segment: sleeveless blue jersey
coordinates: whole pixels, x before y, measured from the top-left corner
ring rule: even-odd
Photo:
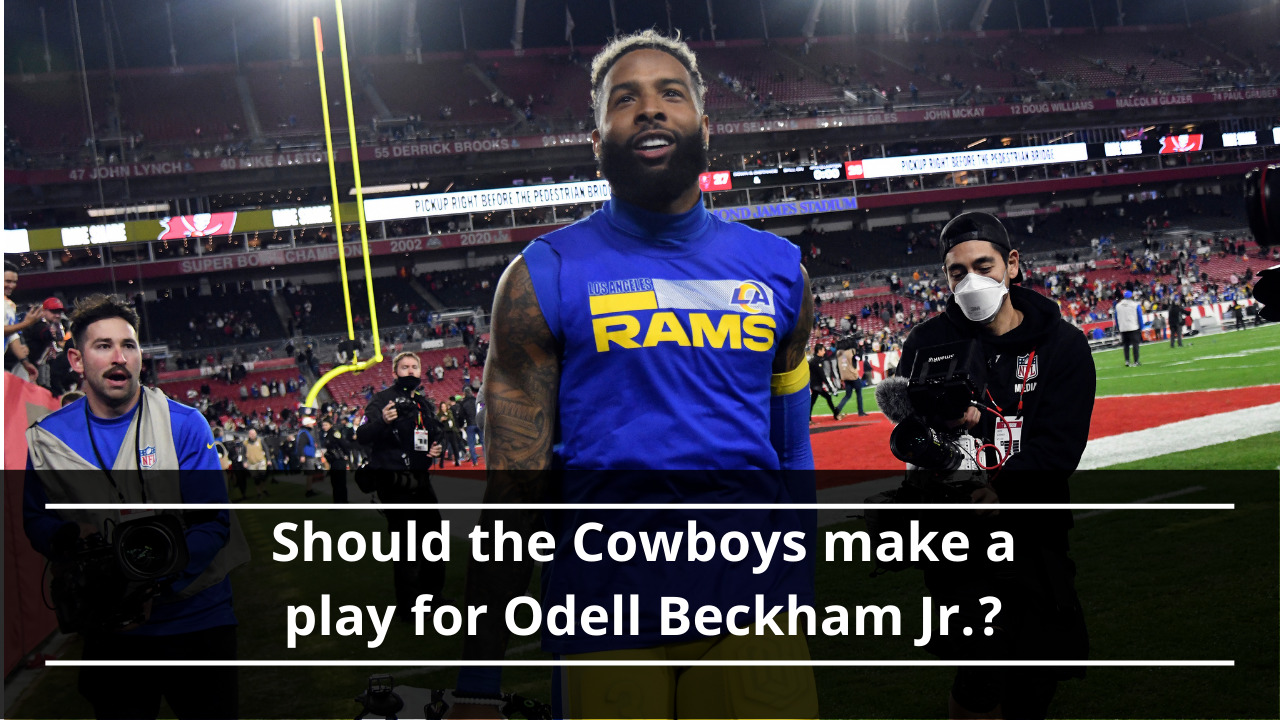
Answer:
[[[557,500],[569,503],[781,503],[815,501],[784,480],[770,437],[770,383],[776,347],[795,327],[807,288],[802,278],[799,248],[780,237],[716,218],[700,204],[679,217],[648,212],[613,199],[589,218],[537,240],[523,252],[541,308],[560,347],[561,370],[554,459],[562,481]],[[623,637],[544,637],[544,648],[555,653],[572,653],[663,644],[682,639],[658,634],[659,598],[667,594],[686,598],[692,606],[750,604],[755,593],[784,604],[789,593],[811,598],[811,564],[783,564],[775,557],[770,573],[753,574],[757,553],[738,563],[605,562],[585,563],[574,552],[573,534],[584,522],[597,521],[605,526],[586,543],[588,552],[600,552],[613,531],[681,533],[690,519],[717,537],[732,532],[803,530],[802,516],[792,511],[608,512],[585,509],[546,515],[549,528],[557,537],[556,560],[543,567],[543,610],[573,594],[578,608],[594,603],[611,609],[613,595],[641,594],[640,635]]]
[[[807,289],[802,282],[799,248],[781,237],[718,219],[699,205],[679,217],[648,212],[613,199],[589,218],[537,240],[525,253],[540,304],[562,348],[556,461],[565,468],[777,469],[779,460],[769,441],[770,381],[775,348],[794,328]]]

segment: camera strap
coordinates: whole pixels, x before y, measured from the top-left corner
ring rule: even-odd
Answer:
[[[995,451],[997,458],[996,464],[990,467],[977,463],[985,470],[999,470],[1011,456],[1020,450],[1022,431],[1025,425],[1025,418],[1023,414],[1025,392],[1030,378],[1036,355],[1036,348],[1032,348],[1023,372],[1019,389],[1018,402],[1015,415],[1006,417],[1003,410],[996,401],[989,388],[984,391],[993,409],[986,408],[996,416],[995,437],[993,443],[985,443],[979,447],[979,454],[986,448],[991,448]]]
[[[1036,354],[1036,348],[1033,347],[1029,354],[1028,360],[1026,364],[1024,374],[1019,392],[1019,400],[1017,408],[1017,413],[1021,416],[1023,408],[1023,400],[1028,382],[1034,365]]]
[[[86,430],[98,464],[122,503],[127,502],[113,476],[111,472],[111,466],[105,462],[100,452],[93,434],[92,425],[92,420],[89,409],[89,402],[84,403],[86,422]],[[140,391],[135,420],[135,450],[133,455],[138,473],[141,493],[143,503],[147,502],[145,483],[142,479],[140,454],[141,450],[140,438],[145,399],[145,393]]]

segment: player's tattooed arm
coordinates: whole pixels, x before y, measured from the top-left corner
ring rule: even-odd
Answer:
[[[487,472],[486,503],[533,503],[546,501],[560,371],[557,345],[538,304],[530,274],[522,256],[517,258],[505,271],[497,286],[491,322],[490,343],[483,383],[487,409],[484,435]],[[491,611],[481,617],[477,635],[466,640],[463,655],[470,659],[502,659],[508,636],[503,619],[507,602],[528,590],[533,564],[526,555],[521,562],[471,562],[467,573],[466,602],[470,605],[488,605]],[[526,538],[542,527],[541,512],[529,510],[484,510],[480,525],[492,531],[494,521],[502,520],[505,530],[516,530]]]
[[[800,315],[792,332],[781,341],[775,352],[772,370],[775,374],[785,373],[794,369],[807,357],[809,339],[813,330],[814,318],[814,310],[813,295],[807,270],[801,265],[801,276],[804,287],[803,300]]]
[[[517,257],[504,273],[497,286],[491,322],[491,343],[484,375],[484,385],[488,412],[485,432],[487,464],[490,471],[539,471],[550,467],[553,429],[560,370],[556,341],[541,311],[528,269],[522,257]],[[534,501],[523,484],[501,488],[502,495],[495,496],[491,477],[488,498],[496,502]]]

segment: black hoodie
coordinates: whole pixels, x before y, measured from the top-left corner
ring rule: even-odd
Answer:
[[[988,335],[980,324],[967,320],[953,298],[948,301],[944,314],[931,319],[914,329],[904,344],[899,372],[908,376],[918,350],[964,339],[979,339],[986,357],[988,370],[987,388],[1005,417],[1024,417],[1020,447],[993,476],[992,485],[1002,502],[1069,502],[1066,478],[1076,469],[1087,442],[1096,388],[1096,373],[1088,342],[1081,331],[1062,318],[1056,303],[1033,291],[1014,285],[1009,289],[1013,307],[1025,315],[1020,325],[1001,336]],[[970,432],[990,443],[995,436],[997,417],[984,410],[981,423]],[[1027,380],[1025,392],[1019,393],[1025,375]],[[1020,395],[1023,409],[1018,412]]]

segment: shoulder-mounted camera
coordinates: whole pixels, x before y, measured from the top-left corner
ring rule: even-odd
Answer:
[[[54,536],[51,554],[52,561],[51,598],[61,631],[68,633],[77,632],[118,630],[145,619],[145,603],[161,593],[190,562],[183,521],[176,515],[155,515],[114,524],[107,536],[95,534],[80,539],[78,525],[68,523]]]

